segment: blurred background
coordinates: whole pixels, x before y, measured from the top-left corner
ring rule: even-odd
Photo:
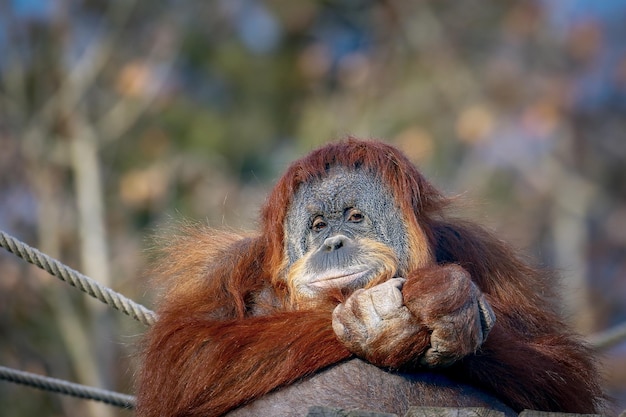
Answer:
[[[560,304],[564,316],[586,337],[626,322],[626,1],[539,0],[535,1],[267,0],[189,0],[185,1],[115,0],[0,0],[0,228],[122,293],[152,308],[155,292],[149,285],[150,250],[156,234],[184,218],[219,227],[255,229],[258,209],[275,180],[291,161],[323,143],[348,135],[382,139],[403,150],[445,194],[462,196],[464,214],[491,228],[539,265],[557,269],[563,275]],[[0,250],[0,365],[132,394],[135,346],[145,327]],[[2,416],[128,416],[132,413],[92,402],[63,397],[0,381],[0,407]],[[616,414],[626,407],[626,342],[600,351],[608,392],[616,398]]]

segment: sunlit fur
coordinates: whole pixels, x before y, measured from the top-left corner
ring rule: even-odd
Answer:
[[[361,288],[369,288],[396,276],[398,268],[398,260],[393,250],[384,244],[371,239],[361,238],[355,240],[355,246],[359,248],[359,252],[353,261],[354,264],[366,265],[371,272],[368,277],[368,281],[361,286]],[[315,274],[310,270],[310,264],[314,251],[312,250],[293,264],[289,270],[287,276],[287,281],[290,291],[290,303],[293,308],[302,307],[306,307],[310,308],[315,305],[316,297],[321,300],[325,294],[315,291],[307,288],[309,283],[315,278]],[[341,288],[336,288],[336,290],[341,290]]]
[[[405,221],[410,224],[407,228],[409,247],[409,271],[417,270],[434,264],[435,260],[430,247],[427,236],[417,222],[414,217],[411,217]]]

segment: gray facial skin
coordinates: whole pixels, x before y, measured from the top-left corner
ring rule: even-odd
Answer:
[[[310,251],[319,249],[327,239],[340,234],[351,239],[366,238],[385,244],[393,250],[399,262],[399,274],[407,271],[408,251],[407,233],[404,223],[404,219],[395,199],[384,184],[374,174],[362,169],[349,169],[339,166],[330,168],[327,176],[321,179],[316,179],[301,185],[295,194],[285,220],[285,249],[290,266]],[[348,213],[354,208],[363,215],[362,220],[358,222],[348,221]],[[326,225],[321,231],[312,227],[317,218],[321,218]]]

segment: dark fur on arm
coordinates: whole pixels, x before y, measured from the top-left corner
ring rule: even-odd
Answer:
[[[463,222],[437,223],[432,228],[438,263],[457,263],[467,270],[486,296],[497,317],[496,323],[485,343],[478,352],[465,358],[448,371],[464,380],[475,383],[507,401],[517,411],[527,408],[548,411],[587,413],[597,412],[603,397],[591,351],[571,334],[554,311],[548,300],[553,291],[549,277],[521,262],[506,245],[488,232],[477,226]]]

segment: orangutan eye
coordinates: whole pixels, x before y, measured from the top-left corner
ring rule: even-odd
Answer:
[[[311,230],[315,232],[319,232],[327,227],[327,224],[321,216],[317,216],[313,221],[311,226]]]
[[[352,208],[348,210],[346,216],[348,221],[352,223],[359,223],[363,221],[364,219],[364,214],[360,211],[358,209]]]

